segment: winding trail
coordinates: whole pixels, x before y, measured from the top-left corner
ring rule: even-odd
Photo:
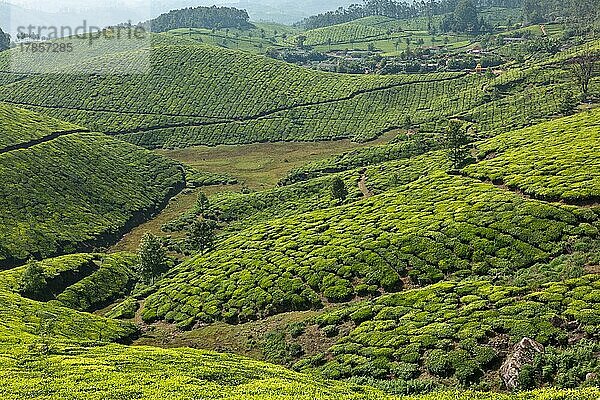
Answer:
[[[363,169],[360,174],[360,177],[358,182],[358,186],[360,190],[363,194],[364,198],[369,198],[373,196],[375,194],[367,187],[366,183],[367,179],[366,173],[366,169]]]

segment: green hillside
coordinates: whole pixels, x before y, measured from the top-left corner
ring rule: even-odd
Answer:
[[[134,40],[118,38],[131,24],[52,41],[19,35],[10,49],[6,36],[0,36],[0,119],[0,400],[190,400],[195,399],[316,400],[596,400],[600,398],[600,50],[594,0],[573,2],[497,0],[480,2],[445,0],[409,4],[386,0],[371,0],[308,18],[295,26],[249,22],[247,12],[233,8],[182,9],[163,15],[159,31]]]
[[[395,127],[403,127],[408,115],[414,126],[429,132],[439,132],[449,117],[460,116],[477,123],[478,129],[487,134],[528,125],[533,120],[542,120],[559,112],[564,91],[576,89],[568,71],[558,68],[524,67],[496,77],[461,73],[443,73],[375,76],[347,75],[319,72],[245,53],[198,44],[173,46],[157,45],[149,54],[150,73],[146,75],[97,74],[93,75],[39,75],[0,88],[0,99],[101,132],[120,135],[125,140],[147,147],[183,147],[201,144],[231,144],[273,141],[307,141],[349,138],[359,141],[370,140]],[[105,65],[109,67],[140,62],[140,54],[123,52],[82,61],[92,66]]]
[[[400,29],[400,23],[396,23],[393,19],[385,17],[368,17],[343,24],[311,30],[301,34],[306,37],[305,44],[310,46],[332,44],[351,44],[362,41],[380,39],[389,36],[389,31]]]
[[[140,222],[159,209],[161,205],[184,186],[184,178],[180,167],[174,162],[150,152],[97,133],[75,133],[54,137],[48,134],[66,125],[52,119],[45,125],[40,117],[13,107],[3,106],[23,119],[11,120],[6,136],[13,141],[22,141],[31,138],[45,138],[49,139],[22,149],[3,152],[0,156],[0,174],[2,178],[0,218],[0,265],[7,266],[24,261],[33,256],[44,257],[110,243],[116,240],[130,227]],[[21,127],[30,127],[30,131]]]
[[[11,148],[17,147],[26,143],[66,132],[84,129],[72,124],[71,124],[28,111],[24,109],[4,104],[0,104],[0,130],[2,134],[0,137],[0,153],[4,153]]]
[[[372,387],[327,380],[290,371],[280,367],[241,357],[191,349],[160,349],[152,347],[123,346],[107,342],[124,339],[134,332],[131,325],[72,310],[52,303],[43,303],[23,298],[14,291],[25,268],[20,268],[0,273],[0,308],[3,317],[0,323],[0,394],[3,399],[21,399],[25,397],[37,399],[165,399],[184,399],[197,396],[224,399],[384,399],[410,399],[386,395]],[[598,390],[590,388],[578,391],[545,390],[518,395],[493,395],[494,400],[549,400],[565,398],[591,400],[598,396]],[[72,255],[42,262],[45,275],[50,276],[80,269],[83,264],[91,259],[89,255]],[[444,392],[430,395],[410,397],[411,400],[456,399],[490,399],[490,394]],[[475,290],[484,291],[484,286],[474,285]]]
[[[539,125],[516,132],[502,134],[480,146],[479,150],[482,161],[466,169],[466,173],[474,177],[493,181],[537,198],[560,200],[571,203],[585,202],[598,204],[600,197],[600,170],[597,161],[600,156],[600,110],[597,109],[564,119]]]
[[[453,276],[510,274],[539,262],[548,261],[564,251],[567,240],[583,240],[587,235],[597,236],[597,228],[590,224],[598,219],[593,210],[579,210],[525,200],[519,196],[496,188],[492,185],[446,175],[440,172],[355,204],[256,225],[222,242],[217,250],[206,256],[200,256],[178,268],[175,277],[162,284],[158,292],[150,297],[144,307],[144,319],[151,321],[159,317],[188,327],[197,321],[227,320],[231,322],[249,320],[287,310],[301,310],[321,306],[323,301],[334,302],[347,301],[358,295],[375,294],[382,290],[395,292],[410,284],[426,285]]]
[[[326,332],[337,332],[346,324],[352,325],[349,335],[340,337],[327,353],[298,362],[296,368],[303,370],[310,366],[318,369],[326,376],[333,378],[359,376],[377,379],[396,378],[391,384],[400,387],[420,376],[428,375],[433,380],[448,379],[462,385],[474,385],[483,381],[486,388],[499,389],[502,383],[495,374],[499,363],[513,345],[525,337],[530,337],[547,347],[545,356],[534,366],[539,372],[539,382],[528,382],[524,388],[547,383],[570,386],[583,384],[588,373],[600,371],[600,364],[595,356],[600,349],[598,344],[599,326],[596,316],[600,308],[598,297],[600,283],[598,275],[590,275],[580,278],[548,283],[537,289],[529,289],[520,285],[495,285],[487,281],[444,282],[424,288],[381,297],[374,301],[357,303],[347,308],[318,317],[315,322]],[[561,357],[561,363],[554,363],[554,357]]]

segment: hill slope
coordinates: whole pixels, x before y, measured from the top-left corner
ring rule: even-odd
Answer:
[[[496,77],[462,73],[382,76],[368,75],[344,75],[319,72],[241,52],[204,45],[188,45],[186,40],[160,35],[161,41],[149,53],[149,74],[121,75],[109,72],[89,75],[49,75],[35,76],[0,87],[0,99],[101,132],[121,135],[126,140],[147,147],[182,147],[201,144],[213,145],[273,141],[305,141],[347,138],[363,141],[372,139],[390,129],[404,125],[407,117],[423,131],[439,132],[449,117],[459,116],[474,122],[487,134],[511,127],[527,125],[533,117],[542,119],[558,113],[562,91],[573,87],[569,74],[559,69],[526,68]],[[138,63],[140,54],[133,52],[111,53],[104,50],[105,55],[81,61],[97,69],[99,65],[120,66]],[[541,93],[546,93],[546,101],[537,101]],[[182,45],[170,45],[179,39]]]
[[[28,142],[26,147],[0,153],[0,175],[2,179],[0,217],[0,265],[5,266],[21,262],[32,256],[43,258],[52,255],[109,243],[119,238],[126,228],[140,222],[184,186],[184,177],[180,167],[174,162],[150,152],[100,134],[75,132],[61,135],[62,123],[51,120],[45,125],[42,118],[10,106],[3,106],[2,109],[20,117],[9,125],[6,137],[17,143],[32,138],[46,138],[40,142]]]

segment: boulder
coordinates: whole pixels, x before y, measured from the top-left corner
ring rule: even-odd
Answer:
[[[515,345],[500,368],[500,375],[507,389],[514,390],[518,387],[519,376],[522,369],[525,365],[533,363],[534,359],[536,355],[544,352],[544,346],[532,339],[525,337],[520,342]]]

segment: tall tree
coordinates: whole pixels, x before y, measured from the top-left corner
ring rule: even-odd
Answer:
[[[2,51],[6,50],[10,48],[10,35],[6,33],[3,32],[1,28],[0,29],[0,51]]]
[[[188,243],[193,250],[202,252],[213,247],[215,240],[215,231],[216,227],[214,221],[205,219],[195,220],[188,232]]]
[[[469,156],[469,151],[467,147],[469,140],[464,123],[458,120],[451,120],[448,124],[446,131],[443,138],[443,144],[453,168],[460,168],[466,161]]]
[[[166,270],[167,266],[167,256],[166,251],[163,247],[158,237],[150,233],[146,233],[143,237],[141,241],[138,253],[139,262],[138,267],[138,275],[141,280],[146,283],[152,283],[156,277]]]
[[[577,56],[571,59],[567,62],[573,75],[575,78],[580,88],[582,97],[584,100],[588,97],[589,91],[589,86],[592,79],[597,72],[596,70],[597,64],[600,59],[600,55],[596,52],[590,49],[587,49]]]
[[[479,22],[477,9],[475,5],[472,0],[461,0],[456,7],[454,13],[455,31],[460,32],[477,32],[479,27]]]
[[[210,205],[209,201],[206,195],[202,192],[200,192],[197,200],[195,210],[196,214],[201,215],[205,214],[209,209]]]
[[[332,197],[341,203],[347,198],[348,192],[348,191],[344,182],[342,179],[336,176],[337,177],[334,177],[331,183],[331,191]]]

